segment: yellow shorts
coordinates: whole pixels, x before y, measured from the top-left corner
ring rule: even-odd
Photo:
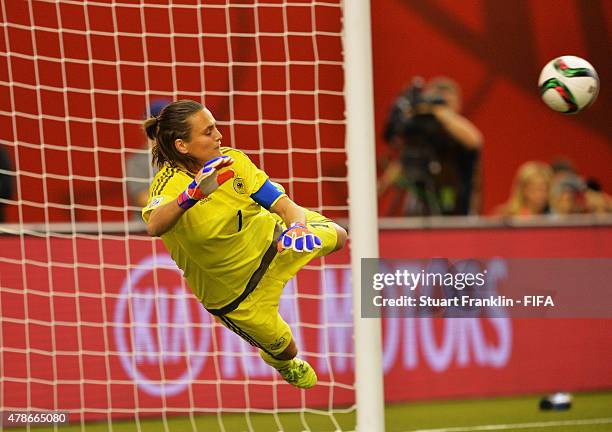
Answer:
[[[307,228],[322,240],[322,248],[314,249],[311,253],[297,252],[288,249],[276,254],[265,273],[256,287],[242,303],[233,311],[221,316],[215,316],[217,321],[240,336],[250,344],[259,348],[271,355],[275,356],[283,352],[292,340],[292,334],[289,326],[279,314],[279,303],[283,288],[290,279],[303,267],[315,257],[321,257],[329,254],[335,250],[337,242],[337,234],[332,221],[314,211],[306,210]]]

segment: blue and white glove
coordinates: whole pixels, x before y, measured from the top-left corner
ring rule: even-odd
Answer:
[[[234,171],[230,169],[223,172],[219,173],[217,171],[233,164],[234,160],[228,156],[220,156],[207,162],[195,177],[186,190],[181,193],[177,198],[177,202],[180,207],[186,210],[190,208],[200,200],[205,198],[216,190],[221,185],[234,176]]]
[[[308,229],[305,225],[298,223],[294,223],[280,235],[277,245],[278,252],[281,252],[286,249],[292,249],[297,252],[311,252],[316,248],[322,248],[322,242],[320,238],[308,230]]]

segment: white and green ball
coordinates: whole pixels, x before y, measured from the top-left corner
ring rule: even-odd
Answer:
[[[539,85],[541,97],[546,105],[557,112],[566,113],[576,113],[589,107],[596,99],[599,89],[599,78],[593,66],[587,61],[579,57],[567,55],[555,58],[545,65],[539,77]]]

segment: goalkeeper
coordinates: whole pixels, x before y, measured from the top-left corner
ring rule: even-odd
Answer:
[[[141,211],[150,236],[160,236],[178,267],[182,269],[189,286],[202,304],[220,323],[257,348],[264,361],[278,370],[284,379],[295,387],[310,388],[317,383],[316,373],[307,362],[296,357],[298,350],[288,325],[278,313],[279,302],[283,287],[297,272],[313,258],[326,255],[343,247],[347,237],[346,231],[332,221],[315,212],[300,207],[289,198],[280,186],[271,182],[265,172],[257,168],[243,152],[221,146],[222,136],[210,111],[195,101],[181,100],[167,105],[158,116],[147,119],[144,124],[145,132],[153,142],[152,160],[160,169],[150,187],[148,203]]]

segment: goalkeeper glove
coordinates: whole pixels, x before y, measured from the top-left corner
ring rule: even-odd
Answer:
[[[195,177],[186,190],[181,193],[177,198],[177,202],[180,207],[186,210],[190,208],[200,200],[205,198],[216,190],[222,184],[234,176],[234,170],[227,170],[221,173],[216,172],[220,169],[233,164],[234,160],[228,156],[220,156],[207,162]]]
[[[297,252],[312,252],[316,248],[322,248],[322,243],[320,238],[308,230],[308,229],[305,225],[298,223],[294,223],[280,235],[277,245],[278,253],[286,249],[292,249]]]

